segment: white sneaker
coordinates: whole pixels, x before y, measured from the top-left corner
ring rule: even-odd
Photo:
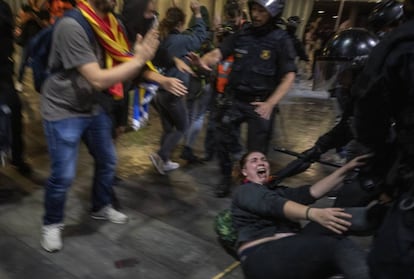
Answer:
[[[61,232],[63,229],[64,225],[61,223],[56,223],[58,224],[44,225],[42,228],[42,235],[41,244],[42,248],[48,252],[56,252],[62,249],[63,246],[61,236]]]
[[[19,92],[22,92],[23,90],[23,84],[20,82],[16,82],[15,86],[15,90]]]
[[[152,153],[149,157],[153,165],[160,174],[165,175],[164,168],[164,163],[161,157],[156,153]]]
[[[163,170],[167,172],[167,171],[171,171],[176,169],[180,167],[179,163],[174,162],[169,160],[170,161],[165,162],[164,165]]]
[[[90,216],[94,219],[103,220],[108,220],[113,223],[120,224],[124,224],[128,222],[128,217],[124,214],[116,210],[111,206],[113,205],[108,205],[96,212],[92,212]]]

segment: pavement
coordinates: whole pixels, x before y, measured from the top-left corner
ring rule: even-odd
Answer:
[[[195,279],[244,278],[234,259],[218,245],[213,227],[214,218],[219,211],[230,206],[230,198],[215,198],[213,191],[220,178],[216,161],[198,165],[187,165],[179,158],[180,146],[172,158],[183,166],[165,176],[157,175],[147,155],[156,150],[161,131],[159,119],[155,112],[151,110],[149,124],[137,131],[125,134],[116,143],[118,155],[118,174],[122,181],[115,188],[122,210],[130,219],[129,224],[119,225],[91,219],[89,215],[91,183],[93,168],[93,162],[84,145],[80,148],[76,180],[69,192],[66,207],[65,228],[63,232],[64,249],[57,253],[49,253],[42,250],[39,243],[41,234],[41,220],[43,212],[43,187],[49,173],[49,161],[38,108],[40,96],[32,89],[29,69],[21,96],[24,106],[25,139],[28,161],[34,169],[34,175],[30,178],[23,177],[10,165],[0,169],[0,189],[9,189],[10,196],[0,198],[0,279],[76,279],[136,278],[155,279]],[[316,139],[334,124],[335,118],[332,101],[324,91],[313,92],[309,81],[299,80],[289,94],[282,102],[275,123],[275,131],[271,146],[278,146],[300,152],[312,146]],[[315,182],[332,171],[331,167],[314,164],[309,170],[286,181],[285,185],[296,186]],[[270,150],[269,157],[274,170],[286,165],[293,157]],[[203,156],[204,130],[198,139],[195,151],[197,155]],[[222,273],[228,267],[236,267],[227,274]],[[324,199],[321,204],[326,206],[331,201]],[[369,240],[362,239],[360,244],[367,245]]]

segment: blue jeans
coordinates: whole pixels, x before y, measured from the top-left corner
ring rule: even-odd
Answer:
[[[112,124],[110,117],[106,113],[102,112],[95,116],[70,118],[57,121],[46,121],[45,119],[43,123],[46,136],[51,162],[51,174],[47,182],[45,192],[45,213],[43,222],[46,225],[58,223],[62,223],[64,216],[64,210],[66,198],[66,194],[74,179],[76,174],[76,167],[80,141],[83,140],[94,159],[94,173],[92,195],[92,210],[95,211],[107,205],[112,203],[113,192],[112,185],[115,171],[116,161],[116,155],[111,136]]]
[[[211,101],[212,95],[212,89],[210,83],[204,84],[196,78],[190,78],[189,93],[186,97],[186,103],[188,111],[189,127],[184,136],[184,145],[192,148],[203,126],[205,115],[209,107]]]

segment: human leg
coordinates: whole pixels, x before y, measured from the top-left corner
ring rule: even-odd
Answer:
[[[345,278],[354,279],[370,279],[369,270],[367,262],[367,253],[359,247],[351,240],[347,238],[343,238],[337,242],[335,254],[335,263],[338,268],[339,272],[343,274]]]
[[[196,98],[187,102],[187,106],[189,113],[189,118],[190,122],[189,127],[185,135],[185,142],[183,151],[180,157],[191,162],[200,160],[193,154],[192,148],[203,126],[205,115],[209,106],[210,101],[212,93],[211,88],[209,84],[207,84],[202,91],[200,96],[196,96]]]
[[[2,93],[3,102],[8,105],[11,111],[11,132],[12,136],[11,149],[11,163],[16,167],[19,172],[24,175],[31,175],[31,167],[25,162],[24,157],[24,151],[23,128],[23,123],[21,109],[22,111],[22,106],[20,98],[11,84],[2,83],[0,86],[0,89]]]
[[[80,139],[88,120],[79,118],[67,119],[57,121],[48,121],[44,120],[43,124],[47,142],[51,164],[51,174],[46,183],[44,201],[45,213],[43,219],[43,230],[41,242],[41,246],[48,252],[53,252],[62,249],[61,232],[63,228],[64,210],[66,199],[66,194],[75,176],[76,168],[76,164]]]
[[[291,279],[312,279],[317,278],[323,279],[334,273],[335,266],[333,261],[334,251],[333,247],[337,241],[336,239],[322,236],[310,236],[296,235],[287,237],[274,241],[266,242],[255,249],[244,257],[240,257],[243,270],[247,278],[252,279],[272,279],[276,278]]]
[[[169,162],[171,153],[181,139],[188,127],[188,119],[187,110],[183,99],[175,96],[167,92],[163,92],[159,99],[160,110],[160,114],[162,121],[164,133],[158,153],[164,162]]]
[[[233,160],[231,154],[232,149],[232,145],[239,140],[234,132],[234,127],[240,126],[240,124],[244,121],[244,117],[237,106],[233,105],[227,107],[221,108],[219,114],[216,132],[216,139],[215,139],[217,146],[217,155],[222,176],[222,179],[215,189],[215,193],[217,197],[223,197],[227,195],[230,191],[231,186],[232,182],[232,178]]]
[[[112,196],[113,191],[112,186],[115,173],[116,159],[116,154],[112,139],[112,123],[109,115],[102,111],[99,115],[91,117],[91,120],[83,135],[83,139],[94,159],[94,174],[92,192],[92,211],[97,211],[106,206],[112,204]]]
[[[248,132],[247,149],[250,151],[259,151],[267,154],[268,147],[271,139],[272,128],[274,115],[274,111],[269,120],[263,118],[255,112],[255,107],[249,104],[239,102],[238,105],[243,112],[243,113],[247,118],[248,128]]]

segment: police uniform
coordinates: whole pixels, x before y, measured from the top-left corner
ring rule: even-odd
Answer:
[[[366,66],[357,81],[353,90],[356,102],[354,108],[356,139],[376,153],[372,166],[375,172],[382,176],[385,183],[383,190],[393,197],[394,201],[375,239],[369,260],[372,278],[381,279],[405,279],[412,278],[414,273],[414,80],[413,76],[414,68],[414,19],[412,19],[388,34],[372,52]]]
[[[246,25],[239,31],[224,40],[220,50],[224,58],[234,54],[234,60],[229,78],[229,83],[226,89],[226,100],[223,101],[219,124],[217,129],[218,155],[222,172],[225,178],[231,177],[232,163],[230,156],[231,145],[236,141],[232,127],[237,126],[246,121],[248,125],[248,136],[247,149],[266,152],[271,135],[274,115],[268,121],[255,112],[256,107],[250,103],[255,102],[264,102],[274,92],[281,80],[287,73],[296,71],[295,59],[296,55],[292,42],[286,31],[278,28],[272,22],[260,27],[254,27],[250,25]]]

